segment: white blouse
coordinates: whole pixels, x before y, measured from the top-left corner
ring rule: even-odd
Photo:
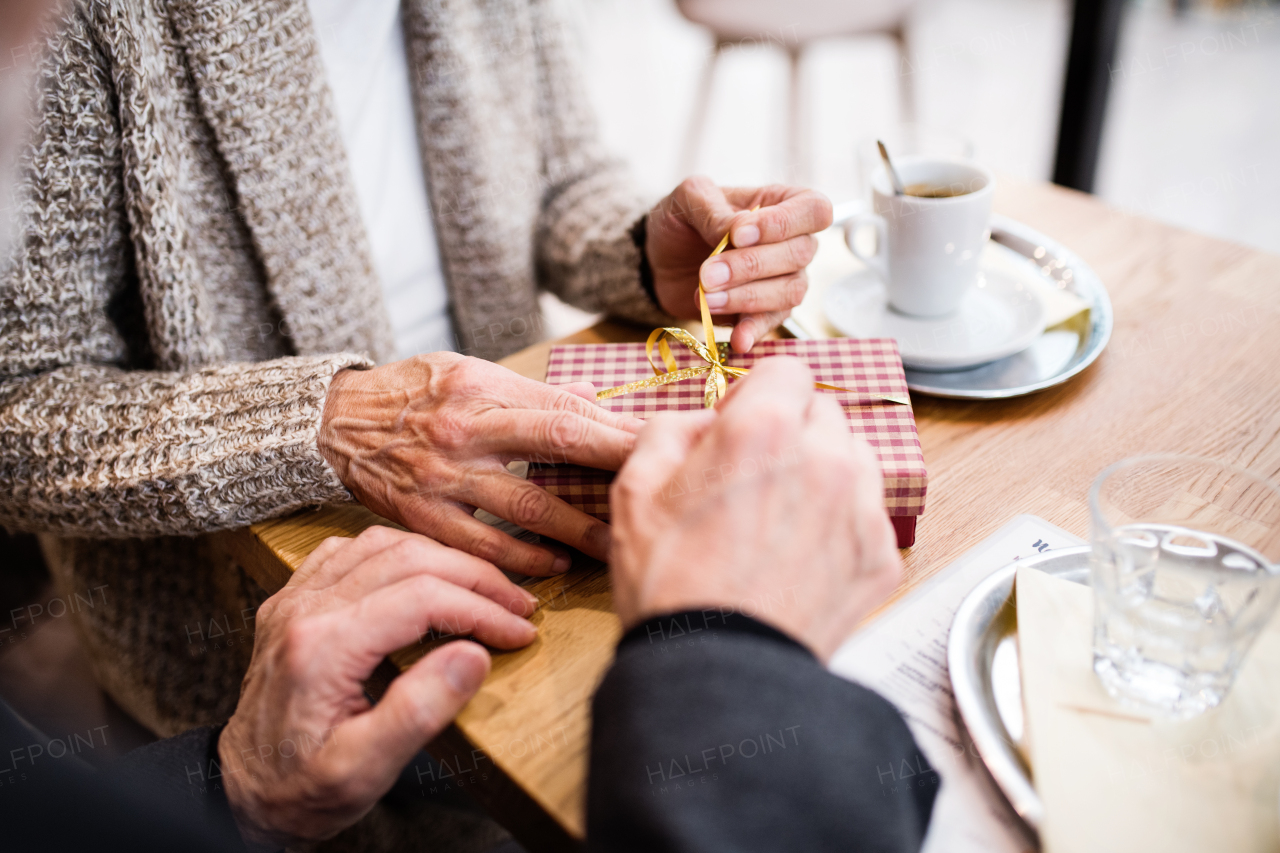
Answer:
[[[399,357],[456,348],[448,307],[448,296],[431,214],[416,125],[399,0],[308,0],[325,70],[334,99],[350,169],[391,323]]]

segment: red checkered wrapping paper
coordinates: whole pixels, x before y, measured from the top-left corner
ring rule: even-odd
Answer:
[[[749,368],[760,359],[781,354],[799,357],[811,366],[816,381],[849,389],[852,393],[820,390],[816,393],[833,395],[844,408],[851,432],[866,439],[877,453],[884,473],[886,506],[898,536],[899,548],[913,544],[916,518],[923,513],[928,479],[911,407],[868,400],[869,395],[909,395],[903,369],[894,339],[832,340],[774,340],[759,342],[749,354],[729,356],[728,365]],[[624,344],[558,345],[551,350],[546,381],[554,385],[585,381],[602,390],[654,376],[642,343]],[[534,465],[528,479],[593,516],[609,521],[608,488],[614,473],[569,465],[547,467]],[[599,402],[607,409],[645,419],[661,411],[689,411],[703,408],[704,376],[652,389],[646,389]],[[671,346],[680,368],[697,366],[702,361],[682,345]]]

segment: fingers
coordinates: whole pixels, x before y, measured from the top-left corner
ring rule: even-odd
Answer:
[[[333,536],[323,541],[295,574],[291,582],[297,581],[299,586],[309,589],[324,589],[334,584],[361,563],[383,550],[393,546],[403,537],[416,535],[382,525],[373,525],[354,538]],[[322,559],[314,565],[308,565],[316,555],[322,555]]]
[[[546,576],[563,573],[570,568],[570,557],[519,540],[480,521],[456,503],[422,503],[413,508],[410,526],[449,546],[473,555],[503,570],[534,576]],[[525,482],[514,477],[510,478],[519,482]]]
[[[643,420],[609,411],[595,402],[593,390],[590,401],[578,393],[572,393],[563,389],[573,386],[591,386],[587,383],[572,383],[568,386],[554,386],[522,379],[518,394],[512,394],[512,403],[519,403],[531,409],[568,412],[608,427],[632,433],[638,433],[644,424]]]
[[[753,206],[748,199],[740,199],[739,195],[744,192],[761,205],[759,211],[740,214],[732,223],[731,244],[738,248],[767,243],[776,243],[802,235],[824,230],[832,224],[832,207],[830,201],[822,194],[814,190],[772,186],[748,191],[729,191],[728,196],[733,201],[741,201],[743,207]]]
[[[750,315],[788,311],[801,303],[808,289],[807,275],[803,272],[737,286],[732,289],[706,293],[707,302],[712,314],[719,315],[737,314]]]
[[[674,205],[676,215],[692,226],[710,247],[718,244],[741,208],[730,203],[721,187],[705,176],[695,176],[683,180],[669,198],[670,203]]]
[[[585,400],[593,404],[597,402],[596,390],[593,384],[589,382],[574,382],[553,386],[576,396],[582,397]]]
[[[532,462],[555,464],[569,463],[616,471],[631,453],[636,439],[636,433],[604,424],[571,411],[547,411],[531,409],[494,409],[483,415],[473,446],[476,453],[526,459]]]
[[[342,637],[342,648],[333,649],[334,656],[349,655],[361,678],[365,678],[388,653],[420,641],[429,634],[472,636],[490,646],[507,649],[522,647],[534,639],[537,629],[527,620],[508,611],[486,598],[430,575],[418,575],[376,590],[322,618],[330,620],[328,634],[335,639]]]
[[[734,383],[731,392],[719,407],[723,416],[736,422],[763,411],[774,410],[790,413],[807,413],[814,393],[812,373],[805,363],[794,357],[772,357],[761,360],[754,365],[749,375]]]
[[[859,548],[859,558],[854,564],[855,573],[876,576],[878,585],[869,601],[873,605],[888,596],[896,586],[899,578],[900,560],[897,555],[895,537],[886,513],[882,470],[873,448],[864,440],[850,434],[843,409],[831,396],[815,392],[809,411],[809,419],[805,434],[811,448],[818,449],[824,458],[842,466],[845,471],[844,480],[848,486],[848,499],[844,501],[850,525],[850,539]]]
[[[608,525],[577,509],[538,486],[513,476],[485,478],[477,482],[471,493],[470,499],[475,505],[528,530],[545,535],[598,559],[607,560],[610,534]]]
[[[853,443],[854,437],[849,431],[848,422],[843,409],[833,396],[816,392],[811,395],[809,406],[806,413],[808,428],[820,436],[824,445],[833,449]]]
[[[885,498],[883,470],[875,451],[865,440],[849,435],[850,451],[861,474],[857,479],[855,486],[859,501],[863,506],[876,508],[884,515],[885,509]]]
[[[788,275],[802,270],[812,261],[817,249],[817,239],[808,233],[781,242],[740,249],[731,249],[705,261],[701,267],[700,279],[709,296],[714,292],[731,290],[741,285],[758,280]]]
[[[778,326],[791,315],[789,309],[740,316],[730,337],[731,348],[736,352],[741,353],[749,352],[756,342]]]
[[[707,177],[691,177],[680,184],[670,198],[680,216],[695,229],[709,245],[715,245],[728,230],[732,247],[740,248],[765,243],[775,243],[823,230],[832,224],[832,207],[830,201],[818,191],[777,185],[750,189],[722,189]],[[760,209],[753,213],[749,209],[760,204]]]
[[[325,758],[331,763],[329,775],[333,778],[359,780],[366,788],[366,795],[381,796],[399,772],[425,744],[443,731],[481,687],[490,667],[489,654],[474,642],[458,641],[449,643],[431,652],[393,681],[380,702],[373,708],[346,721],[335,732]]]
[[[341,550],[343,546],[349,544],[352,540],[346,537],[330,536],[321,542],[306,558],[301,565],[292,575],[286,586],[299,587],[306,585],[309,581],[333,555]]]
[[[897,548],[896,536],[886,510],[882,470],[874,451],[867,442],[851,436],[850,449],[854,486],[852,498],[849,502],[850,526],[853,540],[858,546],[858,559],[851,568],[855,575],[867,579],[867,610],[888,598],[901,581],[902,564]],[[859,619],[864,611],[857,614]]]
[[[651,419],[637,441],[635,451],[619,473],[611,490],[611,503],[615,505],[615,512],[626,510],[626,504],[638,498],[647,498],[673,477],[695,447],[715,421],[717,415],[714,409],[685,413],[662,413]]]
[[[343,601],[354,601],[382,588],[425,573],[482,596],[511,612],[523,616],[533,615],[538,599],[512,582],[492,564],[419,535],[382,528],[395,537],[392,545],[361,562],[334,586],[335,595]]]
[[[883,473],[874,449],[864,440],[850,433],[847,418],[842,407],[831,395],[820,392],[813,392],[809,407],[806,431],[811,438],[814,447],[822,448],[823,454],[842,454],[850,459],[857,474],[853,479],[852,486],[859,499],[863,503],[884,509]]]

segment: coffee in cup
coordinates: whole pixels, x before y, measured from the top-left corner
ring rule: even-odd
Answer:
[[[971,190],[963,185],[942,185],[927,183],[918,183],[905,186],[905,195],[922,198],[947,198],[967,194]]]
[[[906,157],[895,160],[895,166],[908,194],[896,196],[883,167],[871,178],[873,212],[853,216],[845,225],[846,240],[852,252],[864,262],[884,281],[890,306],[898,312],[913,316],[938,318],[954,313],[977,277],[982,252],[989,237],[989,224],[994,178],[989,171],[967,160],[948,158]],[[872,255],[858,249],[855,234],[866,225],[876,228],[877,248]]]

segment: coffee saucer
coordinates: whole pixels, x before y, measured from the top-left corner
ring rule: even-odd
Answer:
[[[919,371],[950,371],[974,367],[1004,358],[1027,348],[1045,331],[1046,308],[1034,290],[1006,271],[984,265],[974,286],[969,289],[955,314],[940,318],[921,318],[902,314],[889,306],[885,286],[874,271],[866,268],[833,284],[826,293],[824,310],[831,325],[850,338],[890,337],[896,339],[904,366]]]

